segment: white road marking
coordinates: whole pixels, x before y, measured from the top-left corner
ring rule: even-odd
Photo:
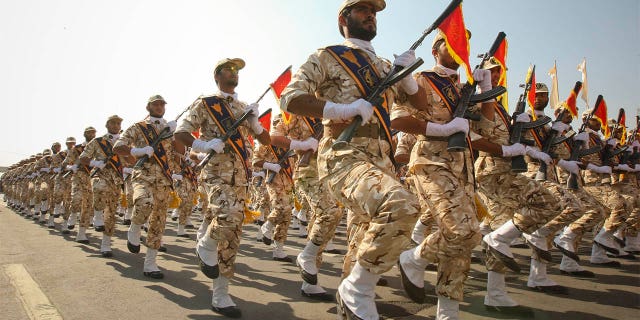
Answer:
[[[30,319],[37,320],[62,320],[62,317],[28,272],[23,264],[9,264],[3,266],[4,271],[10,280],[11,284],[16,288],[18,297]]]

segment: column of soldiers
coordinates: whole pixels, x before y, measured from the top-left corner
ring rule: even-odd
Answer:
[[[157,280],[165,277],[156,260],[162,241],[172,193],[181,199],[174,209],[178,237],[190,238],[186,230],[196,202],[204,215],[196,237],[195,256],[202,272],[212,280],[212,310],[233,319],[243,315],[229,293],[244,222],[252,219],[251,209],[260,211],[259,241],[273,246],[273,260],[293,263],[284,250],[295,201],[310,214],[306,247],[294,258],[301,274],[301,295],[312,300],[336,301],[341,319],[379,319],[374,292],[381,275],[397,264],[403,290],[412,301],[425,303],[424,271],[430,263],[436,267],[437,319],[457,319],[474,247],[483,246],[488,277],[484,307],[498,314],[530,316],[533,311],[520,305],[507,294],[505,273],[521,271],[509,246],[523,236],[532,251],[527,287],[547,294],[568,294],[568,289],[552,280],[546,273],[554,245],[563,254],[560,269],[565,276],[596,277],[579,265],[578,243],[590,229],[595,235],[590,258],[592,264],[619,268],[618,258],[632,259],[639,251],[638,166],[631,157],[604,160],[596,153],[576,161],[569,156],[577,144],[613,150],[627,147],[633,156],[640,152],[640,139],[636,130],[621,146],[622,130],[616,130],[608,141],[600,137],[600,121],[583,116],[588,128],[544,153],[541,144],[531,146],[508,142],[511,123],[527,123],[544,116],[548,101],[548,86],[537,83],[534,111],[511,118],[504,107],[493,99],[476,104],[472,109],[479,115],[479,122],[452,116],[461,87],[457,63],[448,50],[443,33],[435,36],[430,48],[434,66],[402,79],[383,93],[383,102],[373,105],[365,99],[378,81],[395,67],[407,67],[416,61],[416,53],[411,49],[389,61],[377,55],[371,41],[377,33],[377,14],[386,8],[385,0],[345,0],[338,10],[337,23],[345,42],[316,50],[298,70],[282,94],[281,108],[289,117],[275,117],[269,133],[258,121],[258,104],[238,100],[239,71],[246,66],[242,58],[224,59],[217,63],[212,74],[218,90],[215,94],[198,98],[177,122],[164,120],[166,100],[157,94],[147,100],[147,117],[121,132],[122,118],[115,115],[106,119],[107,134],[96,138],[96,128],[86,127],[82,144],[69,136],[64,152],[59,144],[11,166],[1,181],[7,205],[19,213],[55,229],[55,219],[61,217],[60,232],[67,235],[79,223],[75,241],[88,244],[88,227],[102,233],[100,252],[105,257],[113,256],[111,245],[119,209],[127,226],[127,249],[132,253],[140,253],[144,226],[147,230],[143,275]],[[340,283],[333,298],[320,284],[322,254],[343,218],[343,211],[348,212],[348,243]],[[556,109],[556,121],[526,133],[536,142],[571,131],[569,110]],[[492,58],[474,73],[479,94],[496,88],[502,67]],[[345,149],[333,148],[339,134],[358,116],[363,120]],[[456,133],[467,135],[469,148],[459,152],[447,150],[448,137]],[[511,159],[526,156],[528,172],[512,172]],[[567,188],[569,175],[579,175],[578,188]],[[546,166],[545,178],[537,178],[541,162]],[[487,216],[479,216],[479,204],[488,208]],[[257,141],[252,149],[250,135]]]

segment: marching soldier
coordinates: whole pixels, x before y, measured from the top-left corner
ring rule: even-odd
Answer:
[[[208,211],[211,219],[206,233],[199,238],[196,251],[201,269],[205,275],[213,280],[212,310],[228,317],[238,318],[242,314],[228,293],[229,279],[234,275],[234,264],[239,245],[243,218],[248,197],[248,184],[251,174],[248,164],[250,149],[247,139],[249,132],[262,144],[266,145],[270,144],[269,134],[258,121],[258,103],[248,105],[238,100],[238,96],[235,90],[238,84],[238,73],[246,64],[241,58],[220,60],[215,66],[214,77],[219,93],[199,99],[187,113],[176,132],[176,138],[186,146],[191,146],[192,152],[213,154],[210,160],[202,169],[198,178],[204,185],[208,199]],[[248,119],[240,125],[237,131],[231,132],[228,140],[223,142],[220,138],[230,129],[231,124],[243,114],[250,112]],[[200,137],[196,140],[190,133],[200,130]]]
[[[331,46],[318,50],[302,65],[282,94],[281,109],[298,115],[323,119],[324,133],[318,149],[318,173],[320,182],[325,184],[334,197],[357,216],[357,230],[354,235],[345,262],[351,261],[350,254],[358,261],[351,267],[347,266],[343,271],[347,276],[340,284],[336,295],[339,315],[346,318],[379,319],[375,303],[375,286],[381,274],[392,268],[403,248],[410,243],[409,234],[419,212],[417,199],[396,180],[393,164],[390,158],[392,140],[389,125],[389,109],[395,99],[402,98],[407,95],[413,106],[422,106],[424,98],[418,91],[418,85],[412,77],[406,77],[383,95],[386,101],[379,106],[373,106],[364,99],[377,83],[392,67],[391,63],[377,56],[370,41],[376,36],[376,14],[385,8],[386,4],[384,0],[345,0],[338,11],[338,24],[340,33],[346,38],[342,45]],[[364,120],[345,150],[334,151],[331,147],[337,137],[357,114]],[[415,54],[410,50],[396,58],[394,64],[405,67],[415,62]],[[373,118],[374,108],[378,111]]]
[[[192,212],[194,205],[193,201],[197,194],[197,187],[198,183],[196,174],[192,167],[196,164],[187,156],[186,157],[179,155],[178,160],[180,171],[173,175],[176,192],[181,200],[179,206],[174,209],[172,216],[175,214],[178,221],[177,237],[189,238],[189,234],[186,233],[185,229],[188,220]]]
[[[169,194],[173,184],[172,173],[176,163],[168,156],[174,150],[173,139],[161,139],[157,145],[152,146],[152,141],[159,139],[161,134],[172,133],[176,127],[176,121],[167,122],[164,118],[166,102],[161,95],[152,95],[147,102],[146,109],[149,113],[147,118],[131,126],[118,138],[113,146],[114,152],[119,155],[136,157],[143,164],[134,166],[131,174],[133,194],[133,209],[130,227],[127,234],[127,248],[132,253],[140,253],[140,238],[142,226],[148,221],[149,226],[146,241],[147,248],[143,268],[143,275],[155,279],[162,279],[164,275],[155,262],[165,228],[167,210],[169,202]],[[140,159],[144,157],[146,161]]]
[[[107,133],[90,141],[79,157],[80,163],[88,166],[92,168],[91,178],[93,197],[94,221],[94,227],[97,232],[103,231],[102,241],[100,251],[103,257],[112,257],[111,242],[111,238],[115,230],[116,213],[121,187],[123,183],[122,176],[122,163],[119,156],[113,153],[113,145],[120,135],[122,118],[116,115],[109,117],[106,123]]]
[[[86,230],[89,226],[91,217],[90,210],[92,209],[93,197],[89,174],[90,170],[88,166],[84,165],[79,162],[79,156],[90,141],[95,138],[96,133],[96,129],[92,127],[87,127],[84,131],[84,135],[85,141],[80,144],[76,144],[68,153],[63,163],[72,173],[71,194],[71,204],[70,208],[71,214],[69,218],[68,225],[71,230],[75,224],[76,217],[80,217],[79,229],[76,238],[76,242],[86,244],[90,242],[86,236]]]
[[[67,171],[64,161],[69,153],[74,148],[76,141],[74,137],[68,137],[65,142],[67,149],[60,152],[55,156],[53,161],[56,165],[53,171],[57,174],[55,178],[53,201],[54,205],[54,213],[57,212],[62,216],[63,220],[61,224],[61,233],[66,234],[70,233],[70,227],[73,228],[73,226],[69,226],[68,222],[71,212],[71,175],[65,175]]]

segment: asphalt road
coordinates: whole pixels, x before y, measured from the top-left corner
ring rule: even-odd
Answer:
[[[176,223],[168,219],[164,242],[168,251],[158,255],[158,264],[165,274],[163,280],[152,280],[142,275],[143,254],[130,254],[126,248],[126,226],[118,225],[113,244],[114,254],[113,258],[101,258],[99,250],[100,234],[89,230],[90,245],[75,244],[75,230],[69,235],[60,235],[58,222],[54,231],[14,213],[3,205],[0,209],[0,319],[223,319],[210,309],[211,281],[199,272],[194,253],[195,241],[176,237]],[[570,289],[570,296],[557,296],[531,291],[526,286],[529,249],[513,249],[525,272],[519,275],[506,275],[511,297],[521,304],[535,309],[535,319],[638,319],[640,303],[640,261],[622,261],[622,268],[616,269],[589,266],[587,255],[590,251],[590,236],[585,238],[580,251],[586,268],[598,274],[595,279],[578,279],[560,275],[557,263],[549,268],[550,277]],[[299,272],[296,265],[272,261],[270,248],[256,240],[257,225],[246,225],[244,229],[241,246],[236,266],[236,275],[231,282],[230,293],[242,311],[244,319],[336,319],[336,304],[311,301],[301,296]],[[404,295],[399,282],[397,268],[382,276],[389,281],[387,286],[378,286],[376,291],[378,311],[387,319],[433,319],[435,315],[434,272],[426,271],[427,300],[426,304],[415,304]],[[511,319],[485,311],[483,305],[486,276],[484,265],[473,264],[465,289],[465,300],[461,305],[461,319]],[[318,280],[332,295],[339,282],[342,259],[340,255],[326,254],[324,268]],[[292,258],[303,248],[304,240],[297,237],[297,231],[291,230],[286,249]],[[345,249],[344,226],[340,226],[336,242],[339,248]],[[554,258],[559,264],[560,254],[553,251]],[[195,231],[190,231],[195,240]]]

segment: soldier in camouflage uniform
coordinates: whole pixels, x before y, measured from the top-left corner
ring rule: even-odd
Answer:
[[[274,125],[272,136],[273,144],[295,150],[299,159],[308,158],[308,163],[297,162],[294,171],[294,187],[303,211],[305,206],[311,210],[312,218],[309,222],[309,229],[308,240],[302,252],[297,256],[296,261],[301,269],[302,279],[301,295],[315,300],[326,301],[334,300],[318,283],[317,275],[322,262],[322,253],[327,244],[335,234],[335,230],[342,216],[342,212],[338,209],[334,198],[327,189],[325,184],[321,184],[318,178],[317,157],[318,140],[314,137],[313,124],[321,119],[309,119],[296,115],[290,115],[289,122],[281,121]],[[299,228],[305,228],[301,224]]]
[[[473,123],[473,130],[471,137],[473,148],[480,151],[479,156],[475,163],[475,173],[480,192],[491,201],[502,206],[501,214],[513,217],[494,231],[484,236],[483,240],[487,247],[486,265],[488,270],[487,291],[484,302],[486,309],[498,312],[522,312],[530,314],[531,310],[520,306],[507,295],[504,276],[507,267],[518,273],[520,269],[515,261],[509,247],[512,241],[523,233],[531,234],[561,212],[560,200],[538,182],[523,175],[511,171],[511,157],[528,155],[532,158],[550,163],[550,156],[534,148],[517,143],[509,146],[509,130],[511,118],[499,103],[484,103],[480,108],[481,120]],[[533,258],[528,286],[541,291],[549,291],[566,292],[566,288],[554,284],[546,277],[546,263]],[[538,255],[549,256],[546,241],[540,243],[531,244]],[[526,113],[522,113],[513,120],[517,122],[530,122],[530,116]],[[497,85],[497,67],[490,70],[493,86]]]
[[[377,56],[370,42],[376,35],[376,14],[387,6],[383,0],[345,0],[338,11],[338,28],[346,40],[342,45],[326,47],[315,52],[300,68],[282,94],[281,109],[295,114],[316,118],[323,118],[324,134],[318,149],[318,174],[320,180],[337,200],[356,215],[357,231],[351,242],[349,247],[352,254],[356,248],[357,262],[348,270],[342,270],[348,275],[338,287],[337,298],[340,316],[352,318],[377,319],[378,315],[375,303],[375,285],[381,274],[392,268],[402,250],[410,241],[410,231],[417,218],[419,210],[417,200],[396,178],[392,160],[391,139],[388,114],[393,101],[410,99],[413,105],[421,106],[424,97],[418,93],[418,85],[412,77],[406,77],[383,95],[387,102],[376,108],[379,113],[373,118],[374,107],[363,98],[392,67],[391,63]],[[364,120],[344,150],[337,151],[330,148],[337,137],[357,114]],[[396,58],[395,64],[406,67],[415,61],[414,51],[407,51]]]
[[[63,220],[60,227],[63,234],[68,234],[70,231],[70,227],[68,221],[71,214],[71,175],[64,175],[68,172],[64,162],[66,156],[74,149],[77,140],[73,137],[68,137],[65,142],[67,149],[58,153],[54,158],[54,163],[56,163],[56,167],[53,171],[57,174],[55,178],[53,201],[54,205],[54,213],[57,212],[62,216]]]
[[[174,214],[176,214],[178,222],[177,237],[190,238],[189,234],[185,230],[188,218],[192,214],[192,210],[194,206],[194,200],[197,193],[197,178],[193,169],[195,163],[187,156],[177,155],[180,170],[173,175],[175,189],[181,200],[180,205],[174,209]]]
[[[284,156],[289,147],[281,148],[277,146],[260,144],[257,148],[252,158],[252,166],[258,170],[264,170],[265,176],[262,183],[264,184],[269,198],[271,211],[267,217],[265,222],[261,227],[261,232],[263,236],[263,241],[266,245],[270,245],[272,241],[274,249],[272,256],[274,260],[284,262],[292,262],[292,260],[284,251],[284,244],[286,240],[293,208],[293,185],[290,174],[291,172],[289,159],[284,159],[282,163],[278,156]],[[280,123],[282,119],[279,113],[273,120],[272,131]],[[271,175],[275,175],[272,182],[269,182]],[[283,154],[276,155],[276,151]]]
[[[71,214],[68,223],[69,227],[75,226],[76,217],[80,216],[79,228],[76,237],[77,242],[86,244],[90,242],[86,236],[86,231],[90,223],[93,198],[89,173],[89,169],[86,165],[82,165],[79,161],[79,157],[86,146],[96,135],[96,130],[92,127],[87,127],[84,132],[85,141],[80,144],[76,144],[73,149],[69,151],[63,163],[72,173],[71,198],[71,204],[70,208]]]
[[[397,106],[392,118],[392,124],[395,129],[417,135],[417,141],[412,150],[408,168],[411,173],[413,189],[431,217],[425,219],[436,221],[438,229],[424,238],[416,248],[404,251],[400,256],[399,266],[403,287],[410,298],[419,303],[424,302],[424,271],[428,263],[437,263],[438,271],[436,290],[438,297],[437,318],[458,319],[458,303],[463,300],[463,284],[470,267],[471,250],[480,242],[474,199],[474,183],[471,154],[469,149],[459,152],[448,152],[447,147],[448,136],[458,132],[469,133],[469,120],[452,117],[452,111],[455,105],[441,98],[461,87],[457,75],[458,64],[449,53],[442,32],[433,39],[432,51],[436,64],[432,70],[419,73],[416,77],[420,88],[428,98],[425,110],[417,110],[403,106]],[[490,76],[479,80],[479,88],[486,90],[491,89]],[[436,86],[434,81],[443,81],[448,84],[443,87]]]
[[[247,161],[250,156],[249,144],[247,137],[250,131],[261,144],[270,145],[269,134],[258,121],[259,112],[257,103],[248,105],[238,100],[235,89],[238,84],[238,71],[245,66],[245,62],[240,58],[220,60],[214,70],[214,78],[220,91],[214,95],[198,99],[181,122],[175,137],[186,146],[191,146],[194,153],[214,153],[210,160],[202,170],[198,178],[204,184],[209,204],[208,208],[210,220],[206,234],[199,239],[196,250],[201,269],[205,275],[213,280],[212,310],[224,315],[236,318],[241,316],[241,311],[236,306],[228,293],[229,279],[234,275],[234,264],[239,245],[242,225],[246,204],[250,173]],[[231,139],[224,141],[220,139],[232,123],[246,112],[250,112],[249,118],[243,122]],[[200,130],[200,137],[196,140],[190,133]]]
[[[122,118],[116,115],[112,115],[106,122],[107,134],[94,139],[89,142],[81,154],[79,158],[81,164],[86,165],[92,168],[91,179],[93,195],[94,223],[94,227],[97,232],[103,231],[100,253],[104,257],[112,257],[111,242],[111,238],[114,234],[116,221],[116,211],[123,182],[122,175],[122,162],[119,156],[113,153],[113,145],[120,135]]]
[[[148,100],[146,109],[149,113],[149,117],[131,126],[118,138],[113,147],[114,152],[121,156],[148,157],[140,167],[134,167],[131,174],[133,199],[133,209],[130,227],[127,236],[127,246],[130,252],[137,254],[140,250],[140,237],[142,225],[147,221],[149,225],[146,241],[147,249],[143,269],[143,275],[151,278],[160,279],[165,276],[156,264],[156,257],[161,244],[166,222],[166,215],[169,203],[169,195],[173,182],[171,176],[176,167],[176,163],[170,156],[174,149],[173,139],[163,139],[156,147],[149,145],[159,134],[174,131],[176,127],[176,121],[167,122],[164,118],[166,101],[159,95],[153,95]],[[179,154],[184,151],[178,149]]]
[[[51,197],[51,192],[53,188],[52,181],[53,176],[51,171],[52,153],[51,149],[45,149],[43,152],[43,158],[39,159],[36,165],[37,175],[36,182],[37,188],[35,196],[37,204],[40,208],[39,224],[43,224],[47,223],[47,213],[53,213],[49,208],[51,203],[50,199]],[[50,225],[53,225],[53,215],[51,214]]]

